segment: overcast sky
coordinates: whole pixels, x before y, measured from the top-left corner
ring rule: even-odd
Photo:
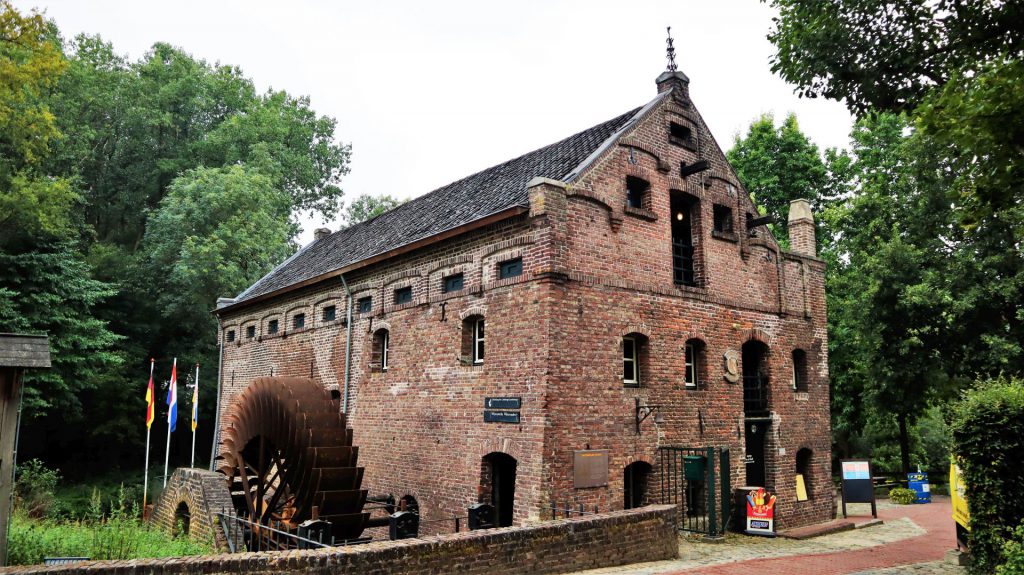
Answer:
[[[98,34],[135,60],[157,41],[168,42],[208,61],[236,65],[262,89],[271,87],[310,97],[313,109],[337,119],[336,137],[354,148],[350,172],[341,185],[349,198],[364,193],[411,198],[488,167],[553,142],[648,102],[657,92],[653,81],[665,67],[665,26],[672,25],[679,68],[691,78],[691,97],[724,150],[759,114],[795,112],[805,133],[822,148],[845,146],[852,119],[843,105],[831,101],[801,99],[768,69],[773,47],[766,39],[774,12],[758,0],[594,1],[444,2],[186,1],[15,0],[18,9],[41,8],[69,38],[81,32]],[[304,217],[300,243],[307,243],[319,221]]]

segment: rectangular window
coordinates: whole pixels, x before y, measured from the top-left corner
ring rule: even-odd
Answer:
[[[674,122],[673,121],[670,125],[669,141],[673,144],[683,146],[688,148],[693,146],[692,136],[692,132],[690,128]]]
[[[499,279],[504,279],[519,276],[522,274],[523,267],[521,258],[514,258],[516,259],[509,260],[499,263]]]
[[[357,300],[357,311],[360,313],[368,313],[372,311],[372,296],[366,296]]]
[[[235,331],[233,330],[229,330],[226,336],[226,341],[231,342],[235,341]]]
[[[637,356],[637,340],[633,337],[625,337],[623,340],[623,385],[630,387],[639,387],[639,372]]]
[[[626,177],[627,205],[628,207],[641,209],[644,208],[645,198],[650,189],[650,184],[645,180],[631,176]]]
[[[305,320],[305,316],[302,312],[293,316],[293,329],[300,329],[304,327]]]
[[[443,279],[443,293],[455,292],[464,289],[464,274],[460,273],[448,276]]]
[[[714,231],[722,233],[733,233],[733,217],[731,208],[716,203],[713,207]]]
[[[256,329],[255,326],[248,326],[246,330],[246,335],[248,339],[252,339],[255,338]]]
[[[387,371],[389,359],[389,346],[390,344],[389,331],[384,330],[381,339],[381,371]]]
[[[472,359],[474,364],[481,364],[484,362],[485,344],[485,326],[483,318],[479,318],[474,322],[473,333],[473,350]]]
[[[697,362],[697,355],[695,345],[689,342],[685,347],[685,387],[697,387],[698,383],[697,372],[698,367]]]
[[[323,321],[325,322],[334,321],[336,318],[336,306],[326,306],[328,307],[323,308]]]
[[[394,302],[397,306],[397,304],[403,304],[412,302],[413,298],[412,286],[409,287],[399,288],[394,291]]]
[[[268,333],[270,334],[274,334],[278,332],[278,320],[274,319],[276,320],[270,320],[268,323]]]

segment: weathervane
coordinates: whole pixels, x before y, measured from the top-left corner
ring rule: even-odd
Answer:
[[[675,60],[675,49],[673,45],[673,39],[671,35],[671,29],[670,25],[667,29],[668,36],[666,41],[667,45],[667,57],[668,63],[667,70],[671,72],[677,72],[677,66]]]

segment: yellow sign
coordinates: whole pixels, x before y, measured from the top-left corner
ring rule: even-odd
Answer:
[[[808,496],[804,478],[804,474],[796,474],[796,487],[797,501],[804,501],[808,500]]]
[[[969,530],[969,509],[966,497],[966,487],[958,466],[956,463],[951,463],[950,472],[950,494],[952,502],[952,516],[956,523]]]

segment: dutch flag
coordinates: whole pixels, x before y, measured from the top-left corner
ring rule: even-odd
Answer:
[[[169,432],[172,433],[176,430],[177,410],[177,390],[176,367],[176,357],[172,367],[172,371],[167,398],[167,403],[169,407],[168,416]]]

